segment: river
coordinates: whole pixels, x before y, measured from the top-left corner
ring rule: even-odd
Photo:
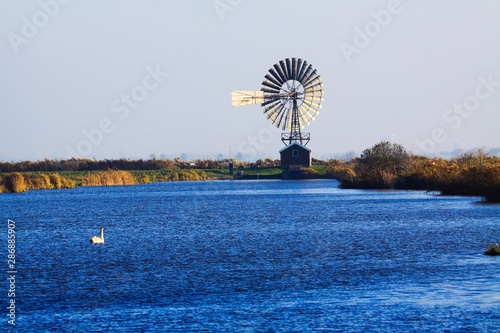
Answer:
[[[482,204],[480,198],[436,196],[419,191],[385,191],[341,190],[335,180],[285,181],[262,181],[222,181],[158,183],[148,185],[113,187],[83,187],[65,190],[42,190],[0,195],[0,212],[5,223],[2,239],[4,275],[7,279],[7,220],[15,221],[16,239],[16,332],[365,332],[500,332],[500,258],[482,255],[487,245],[500,239],[500,205]],[[99,235],[100,226],[105,228],[105,245],[89,244],[90,236]],[[5,296],[1,326],[8,327],[8,301]]]

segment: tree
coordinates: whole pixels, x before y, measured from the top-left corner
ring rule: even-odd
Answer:
[[[357,161],[355,173],[360,176],[362,182],[367,183],[363,186],[369,187],[382,188],[393,188],[401,171],[405,169],[409,164],[411,160],[411,156],[403,146],[395,143],[391,143],[387,141],[383,141],[363,151],[360,157]]]
[[[411,159],[411,155],[407,151],[402,145],[385,141],[383,141],[363,151],[359,159],[360,163],[370,169],[374,170],[398,173],[402,169],[406,167]]]

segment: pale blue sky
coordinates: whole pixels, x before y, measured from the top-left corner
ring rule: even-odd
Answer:
[[[323,106],[315,121],[303,130],[311,133],[310,147],[314,157],[321,158],[353,150],[358,152],[382,140],[394,140],[415,152],[434,153],[460,148],[468,149],[478,147],[494,148],[500,146],[500,0],[386,1],[328,1],[218,0],[138,1],[66,0],[12,1],[0,0],[0,160],[63,158],[71,156],[103,158],[147,158],[150,153],[196,157],[242,152],[248,160],[264,157],[278,158],[282,144],[278,131],[273,131],[260,106],[231,107],[230,90],[259,90],[266,71],[279,60],[289,57],[300,57],[312,64],[322,76],[325,92]]]

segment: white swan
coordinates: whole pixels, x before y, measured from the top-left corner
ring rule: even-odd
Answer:
[[[90,239],[90,242],[96,244],[104,244],[104,229],[102,226],[100,229],[100,237],[96,236],[92,236]]]

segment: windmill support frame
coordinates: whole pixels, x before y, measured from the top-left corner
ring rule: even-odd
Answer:
[[[281,133],[281,141],[287,146],[295,142],[299,143],[304,146],[305,146],[309,143],[310,139],[310,133],[306,132],[302,132],[296,133],[293,132],[289,133]]]

